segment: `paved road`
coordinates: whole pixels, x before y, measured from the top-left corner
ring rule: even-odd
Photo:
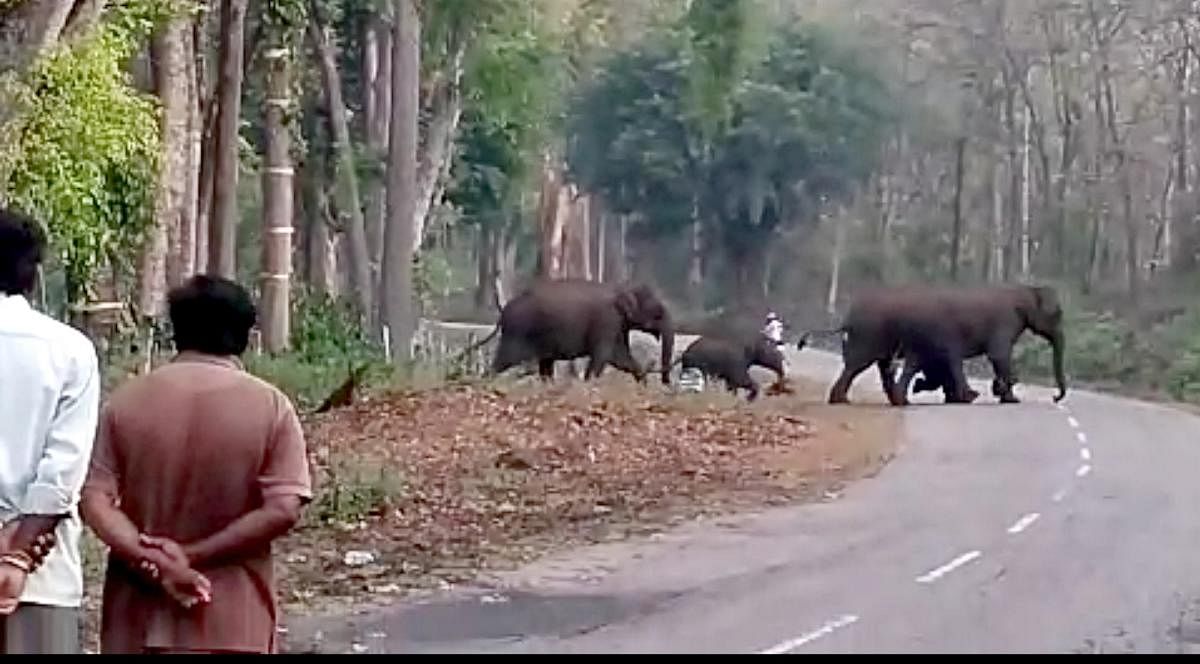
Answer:
[[[1049,390],[1020,386],[1024,404],[1002,407],[985,398],[970,406],[918,405],[906,410],[902,451],[877,477],[852,484],[839,499],[684,528],[647,542],[600,546],[550,559],[503,579],[504,590],[391,609],[336,624],[301,622],[293,627],[292,642],[301,645],[319,625],[328,644],[376,652],[1188,652],[1200,638],[1200,519],[1200,419],[1172,409],[1073,390],[1060,409],[1051,403]],[[841,365],[835,357],[808,349],[791,360],[800,372],[827,382]],[[851,398],[878,390],[873,371],[860,377]]]

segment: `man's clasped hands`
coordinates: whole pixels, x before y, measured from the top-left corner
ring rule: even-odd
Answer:
[[[157,583],[171,597],[186,609],[211,602],[212,587],[209,578],[192,568],[183,547],[170,539],[142,534],[139,539],[137,570],[147,578]],[[30,551],[12,550],[11,544],[19,522],[15,520],[0,528],[0,616],[9,615],[15,611],[29,575],[40,566],[57,541],[53,531],[40,535],[35,541]]]

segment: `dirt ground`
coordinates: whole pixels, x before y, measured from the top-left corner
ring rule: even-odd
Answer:
[[[686,520],[769,505],[835,498],[844,483],[875,473],[893,456],[900,413],[877,403],[835,407],[823,404],[825,386],[796,380],[793,394],[765,397],[750,405],[717,389],[690,395],[673,394],[657,384],[638,386],[619,374],[594,383],[567,381],[547,388],[530,379],[503,385],[462,385],[382,396],[305,421],[317,494],[303,525],[277,545],[280,599],[286,614],[326,613],[389,602],[469,583],[480,574],[511,569],[547,553],[589,543],[652,533]],[[102,552],[89,533],[85,548],[87,574],[85,643],[96,646]]]

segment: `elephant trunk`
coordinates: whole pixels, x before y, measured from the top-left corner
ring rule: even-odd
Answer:
[[[659,331],[661,350],[661,380],[664,385],[670,385],[670,377],[671,367],[673,363],[674,341],[674,327],[670,320],[665,320]]]
[[[1053,398],[1056,403],[1062,400],[1066,396],[1067,388],[1064,369],[1064,338],[1062,332],[1059,331],[1049,337],[1053,353],[1053,367],[1054,375],[1058,389],[1058,394]]]

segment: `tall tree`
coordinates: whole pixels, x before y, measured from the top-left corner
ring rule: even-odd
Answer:
[[[239,163],[238,144],[243,76],[244,29],[248,0],[222,0],[220,21],[219,72],[216,95],[217,117],[214,142],[212,203],[208,238],[209,254],[207,272],[232,279],[236,273],[237,225],[238,220],[237,197]]]
[[[291,53],[288,42],[286,14],[271,5],[265,17],[271,36],[271,46],[263,55],[266,90],[264,128],[263,206],[262,335],[264,347],[268,352],[279,353],[288,347],[290,324],[289,320],[293,224],[294,177],[290,152],[289,128],[286,119],[291,103],[289,72]]]
[[[393,58],[392,69],[393,74],[389,148],[387,172],[387,221],[383,262],[383,305],[389,333],[391,359],[395,362],[406,362],[411,356],[411,340],[415,332],[413,263],[417,237],[416,221],[418,120],[419,109],[421,26],[415,0],[394,0]]]
[[[188,59],[190,55],[190,23],[182,13],[174,13],[156,32],[151,41],[155,88],[162,108],[160,119],[163,155],[156,195],[155,221],[143,250],[141,277],[140,309],[145,316],[157,317],[165,313],[165,293],[168,286],[177,284],[190,273],[194,261],[191,235],[194,231],[189,213],[190,205],[186,198],[191,167],[190,107],[193,103],[188,77]]]
[[[350,286],[365,321],[374,317],[373,301],[374,301],[366,231],[356,168],[356,163],[335,49],[327,32],[327,26],[317,1],[310,2],[311,19],[309,26],[309,34],[320,63],[321,77],[326,93],[327,111],[334,152],[335,202],[339,217],[344,219],[348,238]]]

